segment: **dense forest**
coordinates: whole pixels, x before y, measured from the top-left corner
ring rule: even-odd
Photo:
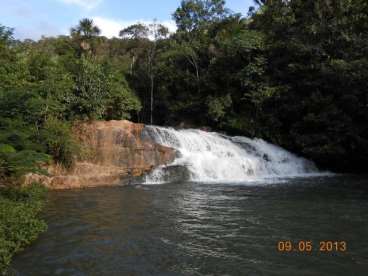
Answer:
[[[14,39],[12,28],[0,25],[0,183],[13,183],[27,172],[41,171],[40,164],[53,161],[70,168],[79,154],[78,146],[71,134],[72,125],[81,120],[97,120],[127,119],[148,124],[188,127],[206,127],[229,134],[263,138],[313,160],[322,168],[342,172],[364,172],[368,159],[368,2],[364,0],[289,0],[256,1],[247,14],[235,13],[226,8],[225,0],[184,0],[173,14],[178,30],[171,34],[166,27],[156,22],[146,25],[137,23],[120,31],[119,38],[107,38],[100,35],[100,30],[91,19],[82,19],[77,26],[72,27],[68,36],[44,37],[38,41]]]

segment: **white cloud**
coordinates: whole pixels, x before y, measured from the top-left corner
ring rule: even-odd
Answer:
[[[77,5],[88,10],[90,10],[98,6],[103,0],[58,0],[60,1],[67,4],[72,4]]]
[[[143,20],[130,20],[132,21],[117,20],[96,16],[92,18],[95,24],[99,27],[101,31],[101,35],[108,37],[108,38],[117,37],[119,36],[119,32],[123,29],[133,24],[140,23],[148,25],[149,24],[153,23],[153,21]],[[169,20],[167,21],[160,21],[156,22],[159,23],[165,26],[169,29],[170,32],[175,32],[176,30],[176,26],[174,22]]]
[[[41,21],[27,27],[23,26],[16,26],[14,33],[14,37],[21,40],[28,39],[39,40],[42,36],[49,37],[55,36],[63,34],[63,32],[56,26],[44,21]]]

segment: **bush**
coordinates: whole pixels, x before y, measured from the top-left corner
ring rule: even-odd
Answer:
[[[0,274],[5,274],[14,254],[22,250],[37,238],[39,234],[46,230],[47,227],[44,221],[39,219],[38,215],[42,208],[44,202],[46,189],[42,186],[35,184],[28,187],[6,188],[0,189]]]
[[[11,183],[15,180],[19,180],[21,176],[31,172],[36,173],[44,174],[45,172],[41,167],[42,164],[48,163],[50,159],[47,154],[40,153],[30,150],[22,150],[17,152],[11,145],[4,144],[0,144],[0,184]]]
[[[51,155],[55,161],[61,164],[66,168],[70,168],[74,165],[75,156],[79,154],[79,149],[78,145],[72,136],[71,128],[70,125],[59,120],[52,118],[47,119],[41,132],[41,143],[45,145],[47,153]]]

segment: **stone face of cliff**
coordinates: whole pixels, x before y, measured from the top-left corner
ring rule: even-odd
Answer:
[[[134,177],[141,176],[159,166],[173,162],[176,154],[174,149],[159,145],[143,134],[144,124],[137,124],[127,121],[96,121],[88,123],[82,123],[74,127],[74,133],[82,148],[86,155],[82,160],[78,161],[72,169],[66,170],[60,166],[56,165],[50,166],[48,170],[51,176],[29,175],[26,178],[26,183],[38,181],[52,189],[65,189],[127,184]]]

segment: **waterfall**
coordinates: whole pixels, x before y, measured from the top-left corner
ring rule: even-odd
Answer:
[[[316,175],[318,171],[314,163],[303,158],[297,156],[275,145],[268,143],[261,139],[252,139],[245,137],[230,137],[214,132],[207,132],[195,129],[177,130],[170,128],[147,126],[144,133],[159,144],[176,149],[177,153],[177,158],[172,164],[158,168],[146,177],[146,183],[158,183],[169,182],[175,180],[183,180],[197,182],[244,182],[264,179]]]

